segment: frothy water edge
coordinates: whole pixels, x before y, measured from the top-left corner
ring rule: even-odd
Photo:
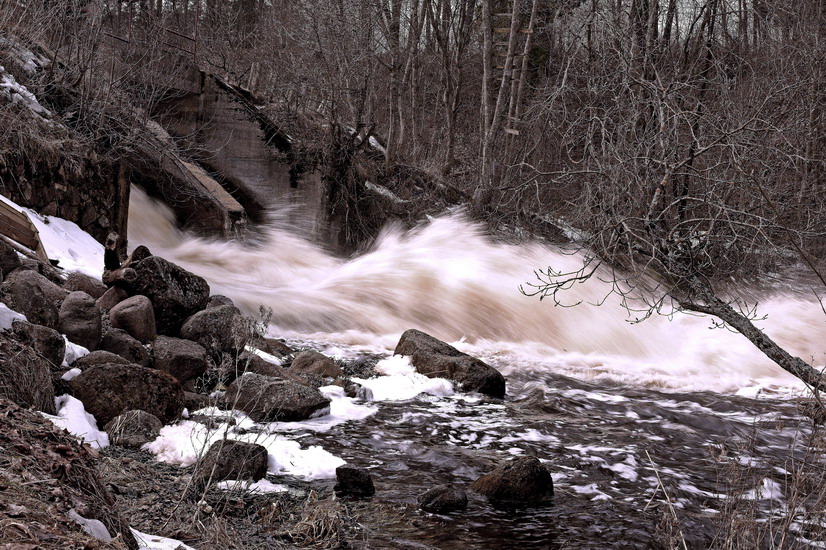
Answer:
[[[533,270],[553,265],[558,271],[576,268],[578,258],[532,242],[517,246],[491,242],[477,226],[458,215],[438,218],[410,232],[389,228],[369,251],[350,260],[339,259],[274,222],[255,245],[210,241],[176,231],[171,213],[134,188],[130,206],[130,247],[145,244],[154,252],[206,278],[213,292],[227,295],[249,314],[257,315],[260,306],[272,310],[270,333],[274,336],[327,343],[330,352],[343,355],[359,350],[391,354],[400,333],[409,328],[421,329],[493,364],[505,374],[550,372],[590,381],[625,384],[667,390],[781,395],[803,391],[802,383],[773,364],[742,336],[713,326],[711,319],[693,316],[655,317],[637,325],[626,322],[627,311],[611,301],[595,307],[607,291],[595,280],[570,291],[570,302],[582,300],[582,305],[566,309],[522,295],[518,286],[533,279]],[[824,361],[825,317],[817,300],[779,294],[765,299],[758,310],[769,318],[759,326],[793,354],[820,366]]]

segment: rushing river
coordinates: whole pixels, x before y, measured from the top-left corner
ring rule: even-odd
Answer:
[[[819,545],[823,518],[806,511],[805,494],[794,493],[796,466],[821,459],[805,454],[812,427],[796,404],[803,385],[774,365],[740,335],[715,327],[709,318],[679,315],[632,323],[616,298],[603,301],[608,289],[595,279],[562,297],[577,307],[558,307],[520,294],[519,285],[532,281],[534,268],[576,269],[578,258],[538,244],[510,245],[492,242],[461,216],[439,218],[412,232],[388,230],[370,250],[350,259],[340,259],[274,223],[254,244],[208,241],[177,232],[167,211],[135,191],[130,212],[130,245],[145,244],[154,252],[208,279],[213,292],[228,296],[249,313],[257,316],[260,306],[272,311],[269,334],[343,358],[391,355],[400,334],[409,327],[423,330],[485,360],[507,376],[508,390],[505,401],[480,400],[474,396],[422,394],[411,399],[376,402],[374,414],[326,429],[290,432],[305,445],[317,445],[348,462],[370,467],[379,491],[372,501],[385,512],[377,515],[364,502],[353,508],[365,510],[361,521],[374,535],[370,548],[664,548],[669,537],[692,548],[724,547],[724,534],[736,534],[735,516],[773,535],[780,529],[799,543]],[[554,475],[556,493],[552,507],[500,510],[473,495],[467,512],[435,517],[415,510],[415,497],[434,484],[451,482],[464,487],[504,459],[529,454],[547,461]],[[826,318],[817,300],[794,295],[774,295],[760,300],[758,312],[768,318],[759,325],[791,353],[822,366],[826,349]]]

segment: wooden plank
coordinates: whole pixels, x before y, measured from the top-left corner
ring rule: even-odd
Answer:
[[[39,232],[26,214],[16,209],[4,202],[0,200],[0,233],[31,250],[44,262],[48,262],[48,258],[40,240]]]

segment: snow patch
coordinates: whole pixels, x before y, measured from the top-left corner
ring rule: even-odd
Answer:
[[[99,449],[109,445],[109,439],[106,433],[98,429],[94,416],[86,412],[82,402],[66,394],[55,399],[57,415],[41,414],[57,426],[66,430],[73,435],[81,439],[93,447]]]
[[[103,259],[104,247],[91,236],[78,227],[75,223],[60,218],[49,216],[43,216],[28,208],[21,209],[26,213],[38,230],[42,244],[49,258],[58,260],[60,266],[67,272],[78,272],[99,280],[102,276],[104,263]]]
[[[266,479],[262,479],[254,482],[250,480],[229,480],[218,482],[215,486],[218,490],[233,491],[239,491],[252,494],[279,493],[291,491],[288,486],[281,484],[274,484]]]
[[[18,83],[14,77],[6,71],[5,67],[0,64],[0,99],[4,99],[12,104],[21,104],[37,115],[41,118],[51,116],[50,111],[43,107],[34,95],[24,86]]]
[[[29,208],[22,207],[1,194],[0,200],[12,207],[26,214],[38,231],[44,250],[50,259],[58,260],[58,265],[67,272],[79,272],[96,279],[100,280],[102,276],[104,247],[74,223],[57,217],[42,215]]]
[[[131,527],[131,531],[138,543],[138,548],[148,550],[195,550],[194,548],[185,544],[175,539],[146,534]]]
[[[65,381],[69,381],[73,379],[83,372],[78,368],[73,368],[65,372],[61,377],[61,379]]]
[[[27,321],[27,318],[23,315],[9,308],[4,304],[0,302],[0,330],[11,330],[15,321]]]
[[[68,367],[78,359],[90,353],[88,349],[82,346],[70,342],[64,334],[65,350],[62,366],[64,367]]]
[[[82,530],[91,536],[103,542],[112,542],[112,537],[105,525],[99,520],[86,518],[82,516],[73,508],[67,512],[68,517],[80,525]]]
[[[227,426],[217,430],[210,429],[202,424],[192,421],[184,421],[162,428],[159,437],[152,442],[145,444],[142,448],[156,455],[158,460],[184,467],[194,464],[213,444],[225,438],[240,441],[262,445],[268,452],[268,471],[273,474],[281,474],[294,475],[309,480],[335,478],[335,469],[346,462],[318,446],[302,448],[299,442],[290,440],[283,436],[259,431],[249,431],[249,428],[257,425],[242,413],[234,412],[233,416],[240,419],[234,427]]]
[[[252,346],[246,346],[245,349],[249,352],[254,354],[260,357],[266,361],[272,364],[279,366],[283,366],[283,359],[280,358]]]

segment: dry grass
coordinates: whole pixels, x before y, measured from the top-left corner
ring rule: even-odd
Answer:
[[[756,458],[745,462],[732,459],[726,460],[719,474],[720,484],[727,496],[720,507],[716,536],[712,548],[723,550],[790,550],[816,548],[826,548],[826,461],[826,432],[818,424],[803,420],[799,425],[788,427],[795,430],[795,436],[784,457],[776,458],[761,452],[754,437],[745,443],[736,455]]]

